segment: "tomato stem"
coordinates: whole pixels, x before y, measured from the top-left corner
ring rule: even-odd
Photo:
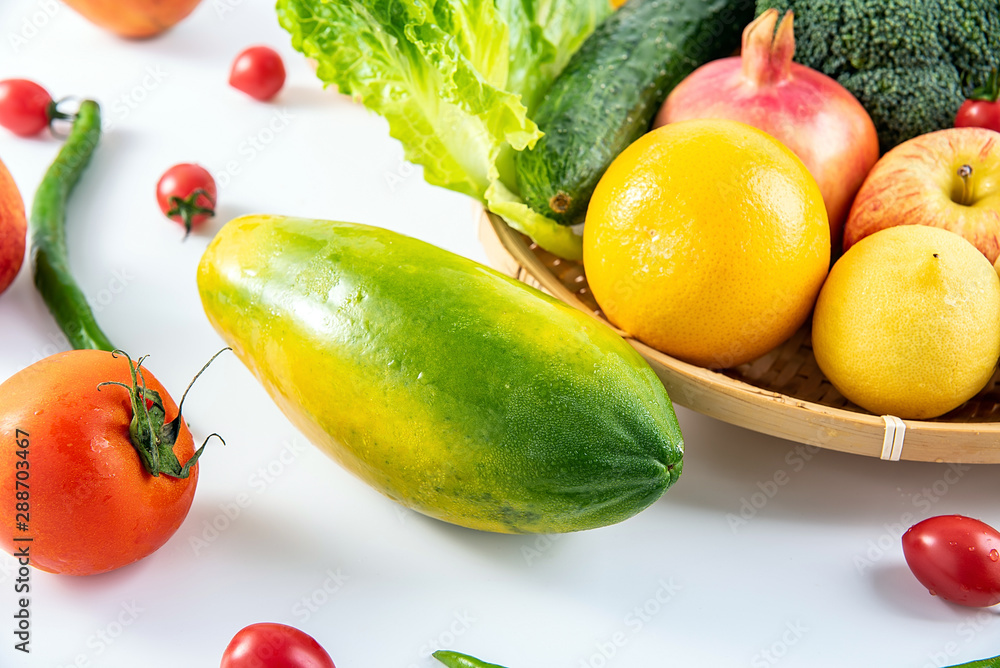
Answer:
[[[55,121],[67,121],[74,123],[79,112],[79,104],[73,112],[63,111],[60,107],[71,101],[77,101],[79,98],[71,97],[66,97],[56,101],[50,101],[46,109],[46,114],[50,131],[57,137],[67,137],[61,131],[57,131],[55,127]]]
[[[987,78],[983,85],[974,89],[968,99],[978,101],[997,102],[1000,97],[1000,72],[997,68],[993,68]]]
[[[170,218],[179,216],[185,227],[185,240],[191,232],[194,217],[198,215],[207,215],[211,217],[215,215],[215,202],[212,197],[206,190],[200,188],[195,190],[187,197],[171,196],[169,200],[171,207],[166,214]],[[202,206],[197,203],[197,199],[202,196],[210,202],[210,206]]]
[[[161,473],[174,478],[189,478],[191,468],[198,460],[213,435],[225,444],[224,439],[216,433],[211,433],[182,467],[173,450],[181,427],[183,402],[192,385],[218,356],[231,348],[225,348],[215,354],[194,377],[182,396],[177,415],[170,423],[165,422],[165,409],[159,393],[147,387],[142,367],[146,356],[140,357],[136,364],[123,350],[112,351],[113,356],[124,355],[130,365],[131,385],[115,381],[106,381],[98,385],[98,390],[105,386],[112,385],[123,387],[129,392],[133,415],[129,428],[130,439],[147,471],[157,478]]]

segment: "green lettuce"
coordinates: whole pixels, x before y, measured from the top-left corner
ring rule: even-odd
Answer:
[[[580,259],[580,239],[572,230],[530,210],[520,199],[513,171],[513,152],[533,147],[542,134],[531,118],[533,110],[569,57],[612,9],[608,0],[277,0],[278,22],[291,34],[293,47],[316,62],[319,79],[356,99],[388,120],[391,135],[402,143],[408,160],[423,166],[426,181],[475,197],[546,249],[563,257]]]

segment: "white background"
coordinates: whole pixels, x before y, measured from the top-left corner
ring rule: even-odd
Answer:
[[[1000,654],[996,612],[957,608],[928,595],[906,569],[897,537],[914,521],[934,514],[963,513],[1000,526],[997,468],[885,462],[827,451],[813,452],[678,409],[688,449],[682,480],[646,512],[615,527],[554,537],[492,535],[454,527],[402,509],[344,472],[298,435],[239,361],[227,354],[201,378],[185,409],[197,441],[218,430],[229,445],[212,444],[201,461],[200,485],[189,518],[162,550],[136,564],[102,576],[76,578],[32,573],[32,654],[14,652],[12,558],[0,555],[0,666],[136,668],[215,667],[234,632],[255,621],[280,621],[298,626],[321,641],[340,668],[431,668],[430,650],[451,647],[512,668],[695,666],[919,667],[944,665]],[[356,221],[395,229],[484,262],[469,199],[425,184],[379,118],[321,86],[275,21],[270,0],[206,0],[186,21],[158,39],[132,43],[103,32],[53,0],[3,0],[0,4],[0,78],[27,77],[42,83],[54,96],[85,95],[101,100],[110,128],[72,200],[68,226],[72,266],[111,340],[136,355],[149,354],[148,366],[177,397],[197,370],[223,344],[201,313],[194,268],[217,227],[238,214],[261,212]],[[24,271],[0,300],[0,379],[65,346]],[[154,201],[154,184],[167,166],[188,161],[202,163],[220,179],[219,218],[183,243],[180,228],[161,217]],[[255,43],[271,44],[285,55],[290,81],[275,103],[260,104],[227,87],[228,66],[240,49]],[[60,143],[50,136],[24,140],[0,130],[0,154],[28,201]]]

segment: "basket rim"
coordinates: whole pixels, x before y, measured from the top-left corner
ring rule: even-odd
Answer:
[[[664,382],[674,403],[739,426],[818,447],[885,459],[886,435],[891,433],[883,416],[824,405],[760,387],[720,372],[693,365],[656,350],[630,336],[591,310],[554,275],[530,249],[519,232],[515,231],[497,214],[484,210],[481,216],[481,237],[485,246],[489,240],[482,236],[491,231],[503,249],[517,265],[531,276],[544,291],[610,327],[632,345],[651,365]],[[905,420],[905,443],[900,460],[965,463],[1000,463],[1000,422],[957,422],[922,420]],[[800,425],[773,425],[770,421],[780,409],[782,420],[796,419]],[[954,437],[968,442],[958,449],[948,446]]]

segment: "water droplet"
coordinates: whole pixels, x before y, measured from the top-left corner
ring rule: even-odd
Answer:
[[[976,548],[974,546],[970,546],[969,548],[968,546],[968,551],[973,552],[974,552]]]
[[[965,585],[961,585],[960,587],[961,591],[965,592],[969,592],[969,587]]]
[[[936,590],[930,589],[928,590],[931,596],[937,596]]]
[[[995,562],[1000,561],[1000,553],[999,551],[995,549],[991,549],[990,553],[989,551],[989,556],[990,560]]]
[[[953,546],[954,547],[958,545],[959,544],[955,541],[949,541],[949,545]]]

